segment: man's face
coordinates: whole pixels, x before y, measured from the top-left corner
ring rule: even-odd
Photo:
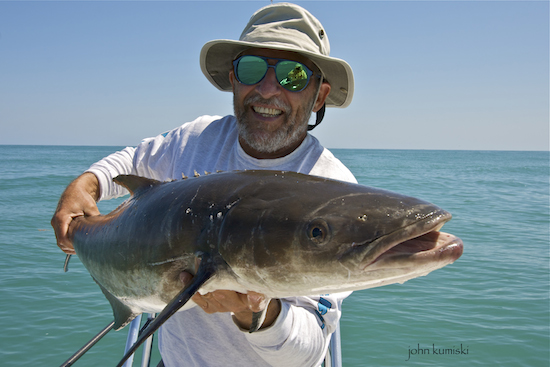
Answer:
[[[289,91],[282,87],[277,80],[273,69],[269,68],[267,74],[259,83],[252,85],[245,85],[238,82],[231,71],[230,76],[234,94],[234,110],[237,118],[239,131],[239,141],[244,150],[250,155],[257,158],[277,158],[289,154],[299,146],[307,134],[307,125],[312,111],[316,112],[321,108],[330,90],[330,84],[322,83],[320,88],[315,76],[311,77],[309,83],[305,89],[299,92]],[[245,54],[269,57],[276,59],[287,59],[300,62],[307,66],[316,73],[317,69],[311,61],[295,53],[262,49],[252,49],[245,52]],[[268,60],[268,64],[275,64],[277,60]]]

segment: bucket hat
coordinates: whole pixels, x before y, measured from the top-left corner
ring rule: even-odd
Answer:
[[[255,12],[244,29],[238,41],[224,39],[207,42],[201,50],[200,59],[201,70],[207,78],[214,86],[223,91],[233,91],[228,75],[232,68],[232,61],[242,52],[250,48],[262,48],[295,52],[305,56],[315,63],[322,73],[324,78],[331,86],[331,91],[325,102],[327,107],[347,107],[352,100],[354,89],[353,73],[349,64],[343,60],[329,56],[330,46],[327,34],[320,22],[306,10],[298,5],[287,3],[279,3],[266,6]]]

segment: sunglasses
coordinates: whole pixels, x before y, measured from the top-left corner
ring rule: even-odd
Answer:
[[[265,76],[270,68],[274,68],[277,80],[282,87],[289,91],[298,92],[306,88],[313,73],[307,66],[299,62],[285,59],[280,59],[249,55],[244,55],[233,61],[235,75],[237,79],[241,84],[252,85],[259,83]],[[276,65],[270,65],[267,60],[277,60]]]

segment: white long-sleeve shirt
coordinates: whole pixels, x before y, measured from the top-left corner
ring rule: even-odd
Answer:
[[[208,314],[198,307],[176,313],[161,328],[159,334],[159,347],[165,366],[195,366],[199,367],[228,365],[246,367],[275,366],[296,367],[320,366],[330,340],[330,335],[338,325],[341,313],[341,303],[350,292],[312,297],[297,297],[281,299],[282,309],[274,325],[251,334],[238,328],[233,322],[230,313]],[[264,169],[292,171],[352,182],[357,182],[350,171],[312,136],[308,134],[306,138],[298,148],[287,156],[276,159],[256,159],[246,154],[238,142],[238,133],[235,116],[202,116],[167,133],[143,140],[136,148],[127,148],[111,155],[92,165],[88,171],[96,174],[100,185],[100,200],[123,196],[127,191],[111,181],[119,174],[133,174],[165,181],[205,172],[241,170],[246,169]]]

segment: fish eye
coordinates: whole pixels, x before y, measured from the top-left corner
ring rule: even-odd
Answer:
[[[318,227],[313,227],[311,231],[311,236],[312,238],[316,238],[323,237],[324,236],[323,229]]]
[[[309,240],[315,244],[319,245],[327,242],[330,238],[330,230],[328,225],[325,220],[319,219],[315,219],[308,224],[307,231],[307,236]]]

